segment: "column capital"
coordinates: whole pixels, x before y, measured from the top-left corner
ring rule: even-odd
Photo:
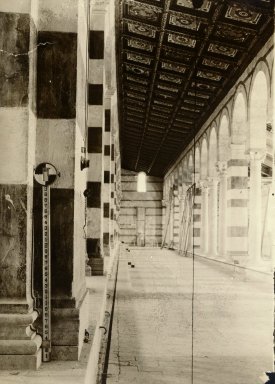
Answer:
[[[250,149],[249,152],[249,157],[250,161],[257,161],[255,160],[259,161],[263,160],[265,158],[266,152],[264,149]]]
[[[102,13],[106,12],[106,9],[108,5],[108,0],[91,0],[91,4],[90,2],[91,8],[94,10],[92,11],[98,13]]]
[[[198,183],[198,187],[203,190],[206,190],[208,187],[208,180],[206,179],[201,179],[203,180],[199,180]]]
[[[218,161],[216,164],[216,170],[218,175],[221,176],[225,176],[227,173],[227,162],[225,161]]]
[[[211,188],[217,186],[218,182],[219,182],[219,178],[215,177],[208,177],[207,180],[208,188]]]

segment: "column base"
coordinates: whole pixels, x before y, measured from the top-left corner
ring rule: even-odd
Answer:
[[[94,276],[103,276],[104,274],[104,259],[102,258],[90,258],[88,265],[91,266],[91,275]]]
[[[80,300],[77,301],[72,298],[68,298],[52,299],[52,315],[51,319],[52,323],[51,328],[52,328],[51,341],[51,360],[70,361],[75,361],[79,360],[85,335],[85,329],[87,329],[89,324],[89,311],[88,290],[85,290]],[[35,325],[39,332],[42,333],[42,316],[40,316]]]
[[[0,370],[23,370],[21,369],[37,370],[41,363],[41,344],[42,340],[40,335],[36,334],[31,328],[38,315],[35,311],[28,313],[27,314],[28,306],[24,304],[14,303],[9,305],[7,304],[1,303],[0,308]]]
[[[41,363],[41,360],[42,352],[40,348],[35,354],[31,355],[23,355],[25,354],[19,355],[14,354],[12,355],[4,355],[0,354],[0,370],[36,370],[40,367]]]

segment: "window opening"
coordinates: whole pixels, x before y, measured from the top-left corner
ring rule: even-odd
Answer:
[[[145,192],[147,191],[146,184],[146,176],[145,172],[140,172],[139,174],[138,172],[137,185],[137,192]]]

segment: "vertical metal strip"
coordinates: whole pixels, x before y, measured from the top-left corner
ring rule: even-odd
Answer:
[[[51,260],[50,243],[51,245],[50,236],[50,186],[42,186],[42,208],[43,212],[42,217],[42,235],[43,239],[42,244],[42,257],[43,261],[42,266],[43,304],[43,329],[42,358],[43,362],[50,361],[51,349],[51,272]]]

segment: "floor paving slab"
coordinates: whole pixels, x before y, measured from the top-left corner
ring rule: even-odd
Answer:
[[[129,383],[146,384],[262,384],[263,371],[272,370],[273,360],[273,280],[271,275],[258,274],[253,272],[248,274],[221,263],[216,263],[211,260],[180,257],[174,251],[162,250],[132,249],[121,257],[119,267],[109,366],[107,384],[131,384]],[[128,261],[134,264],[136,268],[130,268]]]

